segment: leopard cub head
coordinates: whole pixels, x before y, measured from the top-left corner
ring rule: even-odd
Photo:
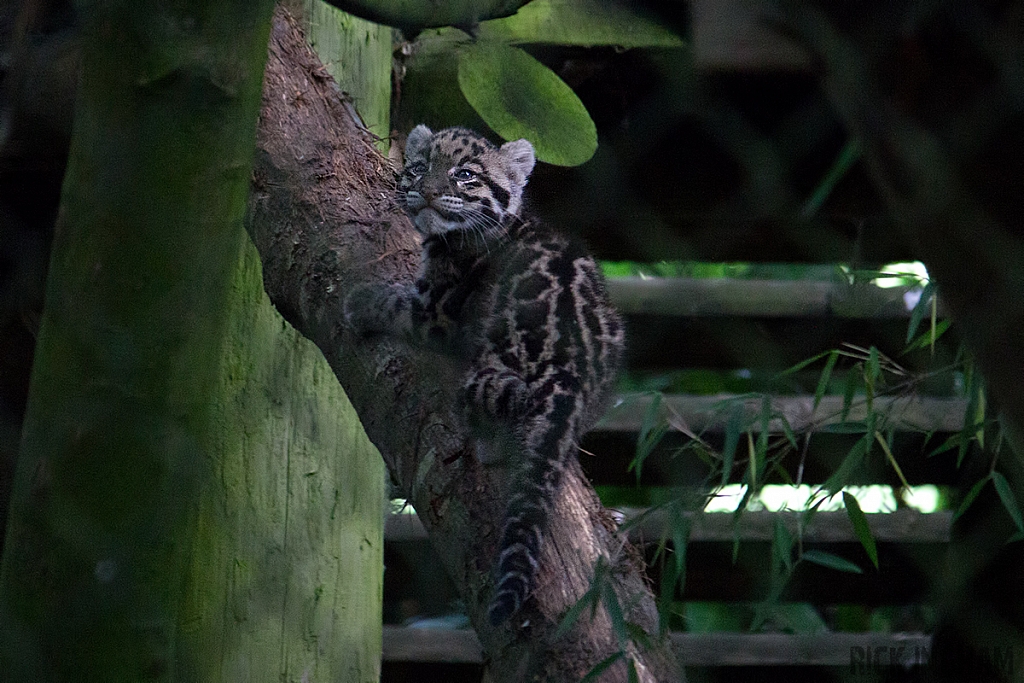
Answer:
[[[526,139],[506,143],[499,147],[480,135],[464,128],[448,128],[435,133],[424,125],[418,125],[408,135],[405,151],[405,165],[398,182],[398,199],[409,214],[420,233],[426,236],[455,232],[465,232],[488,238],[503,234],[510,220],[518,216],[522,205],[522,194],[535,163],[534,149]]]

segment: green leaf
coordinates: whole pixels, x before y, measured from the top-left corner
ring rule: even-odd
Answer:
[[[669,620],[671,616],[671,610],[676,592],[676,587],[678,578],[677,563],[666,561],[663,566],[658,601],[659,623],[659,633],[666,633],[669,627]]]
[[[628,683],[640,683],[639,679],[639,675],[636,669],[634,660],[631,657],[628,661]]]
[[[851,573],[862,574],[863,570],[855,564],[845,559],[830,553],[822,551],[808,550],[803,553],[802,559],[829,568],[844,572]]]
[[[510,17],[480,23],[479,38],[510,43],[541,43],[562,45],[587,46],[606,45],[626,48],[645,47],[684,47],[683,39],[657,22],[632,9],[628,4],[593,0],[534,0]]]
[[[725,429],[725,436],[722,454],[722,464],[721,487],[726,485],[731,474],[735,460],[735,453],[737,449],[742,428],[744,410],[741,402],[737,401],[731,406]]]
[[[863,370],[863,363],[858,363],[848,371],[844,388],[843,403],[840,419],[844,421],[847,419],[855,393],[858,387],[862,382],[861,374]]]
[[[935,290],[934,282],[929,281],[922,290],[920,298],[912,311],[908,327],[905,343],[909,345],[913,339],[919,326],[925,315],[930,310],[930,302]]]
[[[496,42],[480,42],[460,50],[458,58],[458,81],[464,96],[490,127],[506,140],[527,139],[532,143],[538,159],[555,165],[574,166],[584,163],[592,157],[597,147],[596,127],[583,104],[575,94],[554,72],[521,49]]]
[[[820,376],[818,384],[815,393],[813,408],[816,409],[827,390],[831,379],[832,372],[840,355],[837,350],[832,350],[829,355],[828,359],[824,368]]]
[[[570,631],[583,614],[586,609],[596,607],[599,592],[595,589],[600,587],[592,585],[584,595],[573,605],[567,610],[558,626],[554,635],[554,640],[558,639]]]
[[[1013,520],[1019,531],[1024,532],[1024,518],[1018,505],[1014,494],[1007,480],[1001,473],[993,471],[991,477],[997,493],[1004,507]]]
[[[792,571],[792,551],[794,540],[791,534],[785,525],[782,514],[776,514],[774,518],[774,530],[772,548],[773,554],[776,562],[788,571]]]
[[[952,517],[952,521],[955,521],[964,514],[980,493],[991,477],[985,477],[974,484],[968,492]]]
[[[773,379],[778,379],[791,374],[795,373],[829,354],[831,352],[825,351],[804,360],[784,370],[776,375]]]
[[[626,626],[625,619],[617,596],[610,582],[603,583],[602,596],[602,601],[609,616],[613,630],[619,643],[620,648],[624,649],[629,639],[629,632]]]
[[[823,433],[844,434],[863,434],[867,432],[867,424],[863,421],[843,421],[823,426],[819,431]]]
[[[851,449],[839,467],[826,481],[821,487],[833,495],[840,490],[848,483],[853,472],[862,464],[863,460],[869,449],[874,437],[873,432],[869,432],[857,441]]]
[[[690,520],[683,515],[678,505],[675,504],[670,507],[670,513],[672,530],[672,537],[677,575],[681,578],[682,584],[680,585],[685,585],[686,569],[685,565],[686,553],[691,527]]]
[[[817,186],[812,194],[805,203],[801,210],[801,217],[806,218],[813,217],[825,202],[836,186],[861,155],[861,148],[859,142],[856,138],[851,138],[846,143],[826,175]]]
[[[661,416],[662,394],[658,392],[654,392],[643,416],[637,438],[636,453],[627,470],[635,470],[638,483],[641,477],[643,464],[663,438],[669,428],[668,424]]]
[[[930,329],[911,342],[903,351],[904,354],[911,351],[933,345],[935,340],[939,338],[950,328],[951,320],[944,320],[936,324],[935,329]]]
[[[843,496],[844,505],[848,516],[853,526],[855,534],[860,541],[873,565],[878,569],[879,565],[876,543],[871,532],[868,522],[855,497],[844,491]]]
[[[420,0],[351,0],[345,3],[345,10],[351,14],[377,23],[401,28],[411,35],[425,27],[435,27],[467,24],[484,19],[503,17],[513,14],[520,6],[525,5],[528,0],[448,0],[444,2],[424,2]]]
[[[601,661],[590,670],[580,681],[580,683],[588,683],[591,681],[595,681],[599,678],[601,674],[614,664],[625,656],[625,652],[619,651]]]

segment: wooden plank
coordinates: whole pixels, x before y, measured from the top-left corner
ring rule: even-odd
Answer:
[[[741,280],[725,278],[656,278],[624,277],[609,279],[608,286],[613,302],[623,313],[643,315],[688,316],[815,317],[828,316],[842,318],[868,319],[907,318],[917,300],[911,287],[880,288],[866,283],[851,285],[839,282],[818,281]]]
[[[791,533],[796,535],[800,529],[802,512],[751,511],[744,514],[737,525],[731,513],[683,513],[691,522],[690,542],[730,542],[738,538],[741,542],[760,541],[770,542],[774,536],[774,525],[780,518]],[[901,509],[890,513],[869,513],[865,515],[875,540],[879,542],[908,543],[949,543],[952,512],[923,513],[910,509]],[[858,543],[846,511],[822,511],[815,514],[803,527],[801,534],[805,543]],[[655,510],[630,529],[630,540],[652,540],[670,536],[669,521],[666,514]],[[637,519],[645,511],[634,509],[625,509],[617,512],[620,523]]]
[[[686,666],[711,667],[742,666],[836,666],[847,667],[866,663],[868,653],[882,653],[886,664],[912,665],[928,663],[933,641],[930,635],[915,633],[830,633],[799,635],[777,633],[757,634],[733,633],[674,633],[670,636],[674,650]],[[383,626],[383,660],[390,662],[433,662],[477,664],[483,662],[483,653],[475,632],[469,629],[458,630],[422,629],[407,627]]]
[[[776,519],[781,517],[790,532],[796,534],[800,523],[800,513],[776,513],[768,511],[752,511],[743,515],[736,527],[732,513],[709,513],[693,512],[683,513],[691,522],[690,542],[730,542],[737,538],[741,541],[772,541]],[[906,508],[889,513],[868,513],[866,517],[876,541],[899,543],[948,543],[952,516],[951,512],[922,513]],[[859,543],[845,511],[817,512],[803,528],[802,537],[805,543]],[[392,514],[387,517],[385,525],[385,541],[400,542],[426,539],[426,533],[415,514]],[[629,531],[630,539],[636,542],[650,541],[666,535],[668,521],[662,512],[653,512]],[[638,518],[645,511],[633,509],[619,510],[616,515],[620,523]]]
[[[671,638],[675,652],[686,666],[720,667],[727,666],[788,666],[795,665],[853,667],[863,663],[865,670],[871,669],[866,662],[866,653],[882,653],[878,661],[880,665],[901,665],[928,664],[933,640],[930,635],[914,633],[831,633],[798,635],[777,633],[755,634],[727,633],[672,633]]]
[[[672,429],[686,432],[723,431],[734,404],[741,406],[743,427],[759,433],[762,397],[741,398],[727,393],[707,396],[667,395],[662,396],[662,414]],[[876,428],[928,432],[956,432],[962,428],[967,402],[962,398],[901,397],[875,397],[873,407],[881,414]],[[770,405],[774,418],[767,423],[770,432],[782,432],[782,416],[794,432],[818,431],[841,422],[856,422],[864,420],[867,413],[864,398],[854,400],[847,415],[843,418],[843,397],[825,395],[815,409],[813,395],[789,397],[772,397]],[[594,429],[599,431],[638,432],[653,398],[650,394],[626,394],[619,397]]]

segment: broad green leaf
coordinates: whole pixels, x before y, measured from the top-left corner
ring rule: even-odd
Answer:
[[[574,166],[584,163],[592,157],[597,147],[596,127],[579,98],[554,72],[521,49],[496,42],[479,42],[460,50],[458,58],[458,81],[464,96],[489,126],[506,140],[528,139],[533,145],[538,159],[555,165]]]
[[[865,515],[861,509],[855,497],[844,491],[843,496],[844,505],[848,516],[853,526],[855,534],[860,541],[875,568],[879,567],[876,543],[869,526]]]
[[[855,564],[843,558],[827,552],[814,550],[808,550],[803,553],[802,559],[829,568],[844,572],[862,574],[863,570]]]
[[[529,0],[447,0],[443,2],[424,2],[420,0],[348,0],[343,8],[351,14],[377,23],[401,28],[410,33],[426,27],[434,27],[470,24],[483,20],[510,16],[520,7],[526,4]]]
[[[1024,518],[1018,505],[1014,494],[1006,478],[1000,472],[992,472],[991,477],[998,495],[1004,507],[1013,520],[1019,531],[1024,532]]]
[[[480,23],[479,38],[510,43],[538,43],[581,46],[607,45],[626,48],[645,47],[684,47],[682,38],[655,21],[634,10],[628,3],[609,2],[601,0],[534,0],[510,17]]]

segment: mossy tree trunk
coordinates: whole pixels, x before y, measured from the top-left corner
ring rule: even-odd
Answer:
[[[189,3],[127,2],[91,3],[82,9],[84,62],[70,161],[65,181],[0,580],[0,681],[206,681],[377,680],[379,670],[383,483],[383,466],[320,352],[279,318],[263,292],[259,260],[240,223],[249,189],[253,144],[271,4],[221,0]],[[390,64],[390,36],[359,34],[364,58]],[[376,84],[386,101],[388,79]]]

